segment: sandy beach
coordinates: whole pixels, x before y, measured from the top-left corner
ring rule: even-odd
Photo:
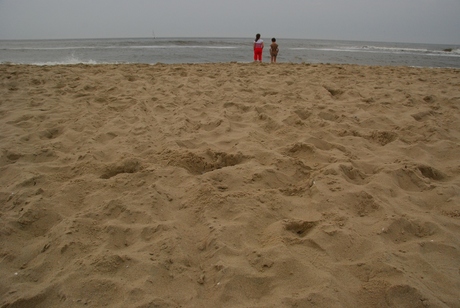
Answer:
[[[460,69],[450,69],[314,64],[223,63],[219,64],[164,64],[74,65],[54,66],[0,65],[0,276],[0,308],[8,307],[343,307],[460,307]]]

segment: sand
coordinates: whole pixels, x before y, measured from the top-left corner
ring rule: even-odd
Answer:
[[[38,66],[0,64],[0,205],[0,307],[460,307],[460,69],[294,64],[224,63],[220,64],[92,65]]]

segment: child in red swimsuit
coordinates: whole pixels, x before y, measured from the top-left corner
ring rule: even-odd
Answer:
[[[257,61],[262,62],[262,53],[264,46],[264,44],[260,34],[257,34],[254,43],[253,47],[254,51],[254,61]]]

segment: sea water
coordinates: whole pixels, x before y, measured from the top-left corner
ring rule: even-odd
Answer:
[[[215,63],[232,62],[245,63],[253,61],[252,38],[153,38],[96,39],[60,40],[0,40],[0,63],[47,65],[84,63],[89,64],[144,63],[148,64],[163,63]],[[428,67],[445,67],[460,68],[460,45],[442,45],[380,42],[340,41],[301,39],[290,39],[276,38],[280,48],[278,62],[293,63],[323,63],[346,64],[403,66]],[[269,62],[270,58],[268,50],[270,39],[265,39],[265,47],[263,61]]]

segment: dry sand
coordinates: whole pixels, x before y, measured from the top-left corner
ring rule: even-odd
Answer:
[[[0,307],[405,307],[460,307],[460,70],[336,65],[229,63],[184,65],[84,65],[50,66],[0,65],[0,173]]]

